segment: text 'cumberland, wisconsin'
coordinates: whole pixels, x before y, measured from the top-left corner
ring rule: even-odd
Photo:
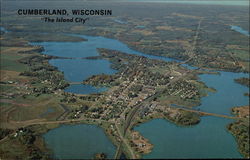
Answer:
[[[18,9],[17,12],[18,15],[70,15],[68,11],[65,9]],[[71,15],[88,15],[86,16],[93,15],[98,15],[102,16],[107,15],[112,15],[112,10],[104,9],[84,9],[80,10],[71,10]]]

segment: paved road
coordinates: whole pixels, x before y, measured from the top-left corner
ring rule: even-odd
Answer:
[[[116,128],[118,132],[119,136],[121,139],[121,140],[120,144],[119,144],[114,157],[116,158],[114,159],[119,159],[121,155],[122,151],[122,144],[125,144],[125,146],[128,150],[130,152],[131,158],[132,159],[136,159],[136,156],[133,150],[129,144],[129,143],[125,137],[124,139],[124,136],[121,131],[117,125],[117,123],[115,123]]]
[[[23,127],[28,127],[26,126],[41,124],[41,125],[46,124],[55,124],[66,123],[77,122],[85,120],[93,121],[95,120],[97,122],[106,122],[110,123],[109,121],[98,119],[94,119],[94,120],[92,119],[84,118],[81,118],[77,119],[68,120],[52,121],[48,121],[45,119],[36,119],[24,121],[9,121],[10,124],[14,124],[12,125],[18,126],[18,128]]]

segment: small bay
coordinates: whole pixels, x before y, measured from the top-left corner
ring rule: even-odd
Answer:
[[[43,136],[46,142],[47,146],[53,150],[53,158],[58,159],[93,159],[95,154],[98,153],[104,153],[106,154],[108,158],[113,158],[115,151],[115,147],[109,140],[105,134],[102,128],[99,127],[94,125],[80,124],[76,124],[78,125],[62,125],[58,128],[53,129],[48,132]]]

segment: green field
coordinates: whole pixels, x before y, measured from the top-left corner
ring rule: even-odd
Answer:
[[[28,68],[27,66],[18,62],[18,59],[22,58],[22,56],[14,55],[1,54],[0,60],[1,58],[1,65],[0,63],[1,69],[2,70],[10,70],[20,72],[27,70]]]

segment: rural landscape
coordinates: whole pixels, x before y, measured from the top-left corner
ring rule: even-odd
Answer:
[[[249,158],[249,59],[249,5],[229,5],[204,4],[131,1],[59,1],[55,0],[50,2],[44,1],[7,1],[1,1],[1,24],[0,125],[0,159],[6,160],[27,159],[135,159],[222,158]],[[45,22],[40,20],[45,16],[37,15],[17,15],[17,9],[64,9],[68,11],[75,9],[90,9],[94,10],[107,9],[112,10],[112,15],[80,16],[86,20],[85,24],[70,22]],[[51,19],[59,15],[49,15]],[[74,15],[68,15],[64,18],[74,17]]]

